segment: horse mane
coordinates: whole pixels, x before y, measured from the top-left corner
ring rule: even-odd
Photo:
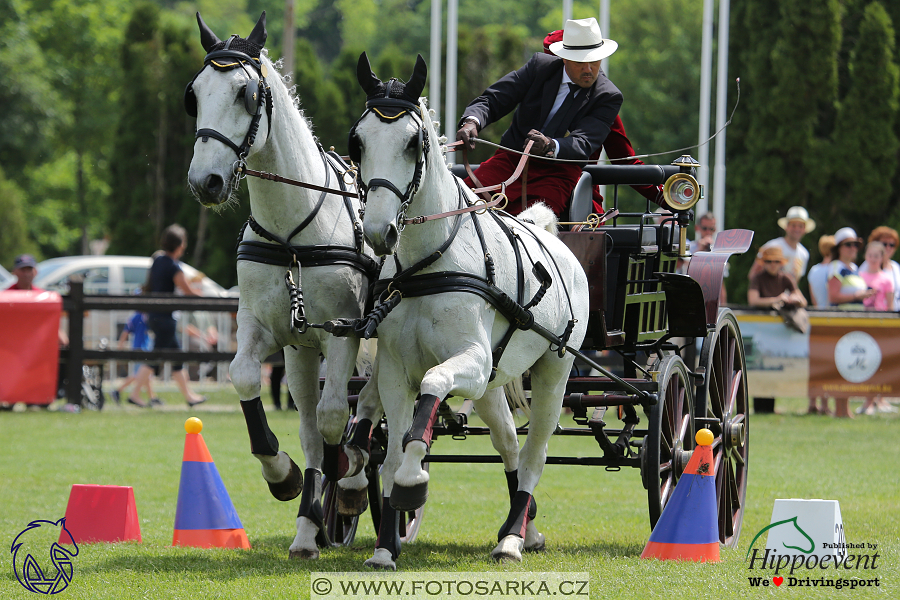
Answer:
[[[283,58],[279,58],[274,64],[269,57],[267,48],[262,48],[260,59],[266,61],[277,76],[284,88],[284,95],[296,111],[300,119],[315,136],[312,122],[307,117],[301,106],[301,100],[297,92],[297,88],[296,84],[292,84],[293,74],[282,74],[283,64]],[[276,93],[277,85],[271,85],[273,93]],[[276,107],[280,105],[278,97],[274,99]],[[275,82],[275,78],[270,77],[271,81]]]
[[[426,96],[421,96],[418,103],[423,116],[424,114],[423,123],[428,129],[429,137],[437,147],[432,150],[440,150],[439,155],[443,161],[442,165],[448,169],[447,155],[447,137],[440,134],[439,129],[441,122],[435,119],[436,113],[433,109],[428,109],[428,100]]]

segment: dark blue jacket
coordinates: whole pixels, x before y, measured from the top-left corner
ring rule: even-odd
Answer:
[[[471,116],[477,117],[482,129],[516,109],[511,125],[501,138],[501,145],[518,150],[524,147],[527,134],[531,129],[540,129],[552,107],[562,81],[564,66],[563,59],[543,53],[536,53],[522,68],[508,74],[489,87],[465,109],[462,119]],[[586,159],[600,148],[611,128],[623,101],[623,95],[601,70],[598,78],[586,94],[580,92],[570,112],[571,116],[568,127],[569,135],[563,138],[556,138],[559,143],[558,159]]]

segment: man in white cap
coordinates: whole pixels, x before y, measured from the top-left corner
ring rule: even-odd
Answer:
[[[505,76],[489,87],[465,108],[456,137],[473,149],[479,132],[515,109],[512,123],[501,139],[501,145],[512,150],[523,150],[528,141],[533,141],[532,155],[586,161],[602,145],[614,122],[623,100],[622,94],[600,69],[600,61],[616,51],[617,42],[603,38],[595,18],[566,21],[562,41],[551,44],[552,55],[537,52],[522,68]],[[525,202],[521,202],[522,182],[518,180],[508,187],[509,211],[516,214],[527,204],[542,200],[559,215],[564,211],[581,172],[580,164],[532,160],[529,165]],[[500,149],[475,171],[477,181],[465,180],[469,186],[487,186],[505,181],[514,172],[519,155]]]
[[[786,261],[782,270],[793,278],[795,283],[799,283],[800,279],[805,276],[809,259],[809,251],[799,242],[804,235],[811,232],[815,229],[815,222],[810,218],[806,209],[800,206],[794,206],[789,208],[785,216],[778,219],[778,225],[785,230],[785,235],[767,242],[761,247],[759,257],[764,249],[772,247],[780,247]],[[748,276],[753,277],[760,269],[755,264]]]

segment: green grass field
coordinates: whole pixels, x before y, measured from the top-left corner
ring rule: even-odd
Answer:
[[[703,564],[648,561],[638,558],[649,535],[646,496],[637,470],[607,473],[602,468],[547,466],[536,496],[539,506],[538,526],[548,539],[546,553],[526,556],[520,565],[496,565],[488,557],[509,506],[500,465],[433,465],[431,492],[418,541],[403,548],[400,570],[428,572],[550,571],[590,573],[592,598],[737,598],[788,595],[806,598],[900,597],[900,515],[900,446],[897,436],[900,419],[894,414],[844,420],[803,415],[805,400],[778,400],[776,415],[753,415],[750,422],[750,470],[747,506],[739,549],[723,550],[721,564]],[[5,547],[0,598],[34,598],[16,581],[9,549],[15,536],[33,520],[62,518],[72,483],[134,486],[143,543],[82,544],[71,585],[58,596],[82,599],[115,598],[308,598],[311,572],[360,571],[376,540],[368,514],[363,516],[354,546],[326,550],[318,562],[288,561],[298,501],[281,503],[271,498],[253,459],[234,390],[225,386],[212,394],[210,402],[189,413],[175,393],[163,393],[164,411],[111,406],[101,412],[74,414],[46,411],[0,412],[0,539]],[[822,498],[839,500],[848,542],[878,543],[880,557],[876,572],[847,571],[846,576],[879,576],[881,587],[862,589],[751,588],[745,554],[754,535],[768,524],[775,498]],[[203,419],[205,440],[254,548],[248,551],[171,548],[186,418],[193,414]],[[269,413],[270,423],[284,448],[301,464],[295,412]],[[600,451],[590,438],[554,438],[549,448],[552,455],[595,455]],[[493,453],[487,438],[471,438],[463,443],[440,437],[432,450],[437,453]]]

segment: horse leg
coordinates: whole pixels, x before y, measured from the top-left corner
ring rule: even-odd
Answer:
[[[511,508],[518,488],[518,476],[519,446],[512,414],[508,407],[502,387],[487,391],[484,397],[474,402],[476,412],[489,428],[492,444],[500,455],[503,461]],[[539,551],[544,549],[544,536],[537,529],[533,520],[536,515],[536,502],[532,502],[529,512],[524,540],[524,550],[529,551]]]
[[[381,520],[375,550],[372,557],[365,561],[365,566],[377,569],[396,570],[396,561],[401,551],[401,545],[399,537],[399,514],[391,505],[390,499],[394,488],[395,475],[404,457],[402,445],[402,436],[395,433],[388,436],[388,446],[381,474],[383,494]],[[395,432],[408,430],[412,422],[412,407],[415,397],[415,390],[402,388],[398,390],[393,382],[404,381],[399,377],[405,377],[399,365],[377,366],[382,361],[380,357],[376,363],[376,373],[380,372],[379,381],[388,381],[391,389],[382,389],[380,385],[378,390],[389,425]]]
[[[305,459],[305,480],[296,522],[296,537],[290,545],[289,558],[314,559],[319,557],[319,546],[328,546],[328,541],[324,532],[321,502],[321,465],[323,456],[322,441],[316,422],[316,406],[318,402],[319,384],[319,350],[303,347],[285,347],[285,364],[289,390],[297,408],[300,421],[299,436]]]
[[[383,411],[377,388],[377,362],[372,376],[360,392],[357,407],[357,422],[355,431],[347,444],[347,456],[358,454],[361,459],[358,473],[341,479],[338,483],[337,508],[338,513],[345,516],[354,516],[362,514],[368,506],[368,479],[365,472],[365,468],[368,463],[371,447],[371,436],[373,423],[379,423]]]
[[[395,476],[396,485],[391,495],[391,505],[400,510],[416,510],[425,504],[428,494],[428,473],[420,466],[430,446],[432,429],[440,402],[453,391],[460,395],[474,398],[483,396],[488,382],[490,367],[485,344],[474,344],[464,348],[440,364],[427,371],[420,386],[421,393],[411,428],[403,438],[403,461]]]
[[[261,325],[249,309],[241,307],[237,315],[238,328],[237,335],[238,351],[229,368],[233,384],[239,396],[251,443],[251,452],[260,462],[263,477],[266,481],[273,496],[283,502],[297,497],[302,489],[302,475],[299,468],[285,452],[279,452],[278,441],[268,425],[260,397],[261,377],[261,357],[267,356],[277,348],[277,343],[269,331]]]
[[[360,472],[363,466],[363,458],[360,452],[352,451],[348,455],[341,446],[343,435],[348,423],[349,409],[347,398],[347,384],[353,372],[359,347],[359,339],[353,336],[339,338],[332,338],[327,341],[327,368],[324,387],[316,410],[318,429],[324,440],[324,460],[322,467],[325,476],[332,481],[337,481],[348,474],[354,475]]]
[[[547,444],[559,421],[562,399],[574,356],[559,360],[555,353],[547,352],[531,368],[532,395],[531,412],[528,435],[520,453],[520,463],[515,494],[511,492],[511,507],[506,521],[498,532],[498,544],[490,554],[495,560],[520,562],[528,535],[528,526],[536,514],[536,506],[533,495],[540,478],[546,460]],[[534,529],[530,541],[536,551],[544,546],[544,536]],[[511,489],[514,482],[509,481]]]

